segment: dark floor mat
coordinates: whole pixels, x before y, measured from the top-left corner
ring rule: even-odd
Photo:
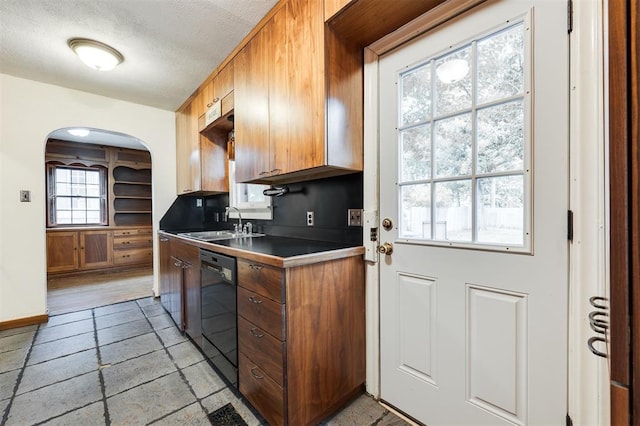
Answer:
[[[212,425],[213,426],[247,426],[247,424],[237,412],[231,403],[229,403],[224,406],[208,415],[208,417]]]

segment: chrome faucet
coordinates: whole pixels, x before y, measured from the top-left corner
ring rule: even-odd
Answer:
[[[229,216],[229,211],[232,209],[236,210],[238,214],[238,224],[234,226],[236,227],[235,232],[243,232],[243,230],[241,212],[237,207],[231,206],[229,206],[225,208],[225,221],[227,221]]]

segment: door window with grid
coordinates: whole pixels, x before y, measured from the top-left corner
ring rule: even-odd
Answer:
[[[399,238],[450,245],[497,246],[523,251],[528,248],[530,239],[530,179],[529,90],[528,34],[524,22],[520,21],[473,40],[400,73],[398,77],[398,142],[399,152],[398,187],[400,218]]]
[[[71,225],[107,225],[107,213],[106,202],[107,196],[106,169],[102,167],[96,168],[57,165],[49,164],[47,168],[48,190],[48,212],[49,226]]]

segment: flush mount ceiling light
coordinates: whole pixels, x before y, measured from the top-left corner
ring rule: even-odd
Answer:
[[[72,135],[79,137],[85,137],[89,135],[90,131],[90,130],[82,128],[72,128],[74,129],[70,129],[66,130]]]
[[[68,45],[79,57],[87,66],[102,71],[107,71],[111,70],[124,61],[123,55],[113,48],[103,43],[94,40],[79,38],[73,38],[68,40]]]

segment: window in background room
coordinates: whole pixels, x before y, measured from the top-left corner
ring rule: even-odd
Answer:
[[[48,164],[47,168],[48,226],[77,225],[107,225],[107,184],[106,169],[102,167],[89,167],[67,166]]]

